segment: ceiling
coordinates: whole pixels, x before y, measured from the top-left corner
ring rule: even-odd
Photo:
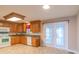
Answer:
[[[5,6],[0,5],[0,18],[1,18],[6,15],[12,12],[15,12],[23,15],[27,17],[24,19],[29,21],[32,20],[40,20],[38,19],[44,20],[56,18],[63,17],[76,15],[77,14],[79,10],[79,6],[75,5],[51,5],[49,10],[44,10],[42,7],[42,5],[12,5],[14,6],[10,5],[3,5]]]

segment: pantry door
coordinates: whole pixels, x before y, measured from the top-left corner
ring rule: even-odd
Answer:
[[[44,24],[43,29],[44,36],[43,43],[44,46],[52,47],[63,48],[68,48],[68,22],[66,21],[62,22],[48,23]]]

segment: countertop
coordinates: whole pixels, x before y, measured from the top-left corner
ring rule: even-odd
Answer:
[[[8,34],[10,36],[40,36],[40,33],[32,33],[20,32],[0,32],[0,34]]]

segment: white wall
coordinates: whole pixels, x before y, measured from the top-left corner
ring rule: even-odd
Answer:
[[[70,50],[77,51],[77,30],[76,32],[77,28],[77,27],[76,23],[77,25],[76,20],[77,20],[76,16],[74,17],[69,18],[70,22],[69,20],[69,27],[68,34],[69,32],[68,36],[69,34],[68,42],[69,40],[68,45]]]
[[[77,19],[77,50],[79,53],[79,14],[78,12]]]

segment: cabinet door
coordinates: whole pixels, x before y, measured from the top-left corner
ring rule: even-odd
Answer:
[[[15,36],[15,40],[16,44],[19,44],[20,42],[19,36]]]
[[[35,32],[40,32],[41,27],[40,29],[40,23],[39,22],[35,24]]]
[[[17,32],[23,32],[23,25],[21,24],[17,24]]]
[[[31,22],[31,28],[32,32],[40,32],[41,28],[41,26],[40,28],[41,22],[39,21],[35,21]]]
[[[11,45],[15,45],[16,43],[15,39],[17,39],[13,36],[11,36]]]
[[[20,42],[20,40],[18,36],[12,36],[11,39],[11,45],[19,44]]]
[[[20,43],[23,44],[27,44],[27,38],[24,36],[20,36]]]
[[[36,27],[34,23],[31,23],[31,28],[32,32],[36,32]]]
[[[40,37],[32,37],[32,46],[38,47],[39,45],[40,47]]]
[[[17,28],[16,30],[17,27],[17,24],[11,24],[10,27],[10,32],[17,32]]]
[[[22,24],[23,28],[23,32],[26,32],[26,23],[24,23]]]

